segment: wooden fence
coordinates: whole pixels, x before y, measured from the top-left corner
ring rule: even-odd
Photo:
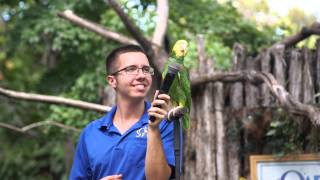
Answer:
[[[193,99],[193,109],[191,113],[192,120],[191,129],[185,132],[184,153],[184,166],[183,179],[234,180],[238,180],[240,176],[249,179],[250,170],[249,167],[249,155],[256,154],[268,154],[272,153],[266,139],[266,130],[270,123],[279,112],[289,113],[282,109],[280,109],[276,98],[274,98],[265,84],[254,84],[247,82],[226,83],[217,81],[200,85],[192,89]],[[263,51],[255,57],[246,54],[245,48],[238,44],[234,45],[233,54],[233,66],[231,71],[249,70],[253,70],[271,73],[282,86],[297,100],[303,103],[316,105],[320,103],[319,93],[320,91],[320,41],[317,41],[316,50],[289,48],[285,49],[283,45],[276,45]],[[300,116],[294,116],[294,121],[299,124],[299,129],[296,131],[306,137],[311,133],[315,133],[319,137],[320,132],[306,117]],[[306,143],[303,147],[303,152],[309,152],[320,151],[320,146],[316,149],[310,147],[306,139]],[[213,73],[213,70],[202,64],[202,71],[206,71],[206,73]]]

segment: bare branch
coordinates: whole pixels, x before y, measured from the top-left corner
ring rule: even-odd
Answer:
[[[275,45],[279,44],[283,44],[286,47],[292,46],[305,39],[312,35],[320,35],[320,24],[319,22],[315,22],[309,27],[304,27],[296,34],[292,36],[288,37],[284,39],[280,42],[275,44]]]
[[[212,75],[200,75],[192,77],[192,87],[198,86],[198,85],[210,82],[220,81],[229,83],[239,81],[248,81],[254,84],[266,83],[266,84],[271,92],[278,100],[281,106],[282,106],[289,111],[295,114],[303,115],[307,117],[316,125],[320,125],[320,108],[311,105],[303,104],[296,100],[286,91],[284,87],[279,84],[275,79],[272,74],[269,73],[259,72],[253,70],[249,71],[227,72],[217,72]]]
[[[157,0],[157,11],[156,9],[157,17],[157,22],[152,42],[158,46],[159,47],[161,47],[166,33],[169,13],[168,0]]]
[[[82,18],[73,13],[71,10],[66,10],[63,12],[59,12],[58,15],[63,18],[81,27],[85,28],[102,36],[102,37],[114,40],[123,44],[139,44],[135,40],[115,32],[111,31],[104,27],[100,25],[90,21]]]
[[[70,130],[76,132],[80,132],[81,130],[74,127],[68,126],[64,124],[52,121],[40,121],[42,122],[38,122],[30,124],[21,128],[14,126],[10,124],[0,122],[0,127],[1,127],[13,130],[19,132],[24,133],[29,130],[37,127],[47,125],[51,125],[59,127],[63,129]]]
[[[106,112],[108,111],[112,108],[107,106],[91,103],[90,103],[83,101],[70,99],[61,97],[44,95],[35,94],[8,90],[0,87],[0,95],[2,95],[6,96],[10,98],[21,99],[29,101],[34,101],[47,103],[54,104],[60,104],[68,106],[75,107],[88,110],[92,110],[100,112]]]
[[[140,30],[127,15],[120,6],[116,0],[105,0],[106,3],[110,5],[118,15],[128,30],[137,41],[144,49],[149,56],[149,57],[153,57],[153,53],[152,45],[149,40],[145,38]]]

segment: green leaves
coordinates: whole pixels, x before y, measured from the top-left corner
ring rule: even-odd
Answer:
[[[268,150],[272,152],[274,154],[280,156],[290,153],[297,153],[301,151],[303,151],[303,144],[305,140],[304,137],[301,137],[301,133],[299,133],[299,124],[298,122],[293,120],[294,117],[289,116],[289,114],[282,110],[278,110],[277,112],[274,112],[274,118],[266,132],[266,139]]]

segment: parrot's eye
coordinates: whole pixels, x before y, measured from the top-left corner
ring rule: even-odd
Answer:
[[[150,75],[154,75],[154,69],[152,67],[148,66],[144,66],[140,68],[136,66],[132,65],[134,66],[129,66],[121,69],[111,74],[114,75],[115,75],[120,72],[123,71],[127,74],[130,75],[138,75],[139,73],[139,69],[141,69],[143,74]]]

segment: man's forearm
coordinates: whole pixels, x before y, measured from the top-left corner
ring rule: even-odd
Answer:
[[[150,128],[149,126],[148,130],[148,134],[147,149],[145,167],[146,177],[147,179],[160,180],[165,180],[169,179],[171,172],[171,170],[166,160],[161,139],[160,130],[157,128]]]

